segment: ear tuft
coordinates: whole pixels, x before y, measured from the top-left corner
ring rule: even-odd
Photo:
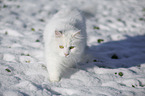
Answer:
[[[76,36],[80,35],[80,30],[74,34],[73,33],[73,37],[78,37]]]
[[[62,38],[62,32],[60,31],[55,30],[55,36],[60,38],[61,36]]]

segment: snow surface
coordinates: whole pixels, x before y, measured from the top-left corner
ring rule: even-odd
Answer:
[[[0,96],[145,96],[145,5],[145,0],[0,0]],[[87,25],[88,41],[88,47],[89,45],[88,53],[94,56],[85,63],[80,64],[77,68],[71,68],[67,71],[63,77],[60,82],[53,83],[49,82],[47,76],[47,72],[44,61],[43,56],[43,38],[42,34],[45,26],[47,22],[61,7],[73,6],[77,7],[85,13]],[[103,39],[102,43],[98,43],[99,39]]]

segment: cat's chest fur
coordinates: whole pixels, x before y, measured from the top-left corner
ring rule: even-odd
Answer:
[[[79,62],[84,54],[85,49],[86,45],[86,30],[85,19],[81,13],[81,12],[76,9],[69,8],[67,9],[63,9],[56,13],[46,26],[44,33],[45,51],[45,58],[49,75],[50,80],[53,81],[58,81],[58,78],[60,78],[62,71],[66,68],[62,66],[66,66],[68,67],[74,65]]]

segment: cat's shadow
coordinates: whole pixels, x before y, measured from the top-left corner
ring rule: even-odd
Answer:
[[[105,68],[113,69],[122,68],[129,68],[135,66],[140,67],[141,64],[145,63],[145,35],[141,36],[129,37],[126,38],[128,39],[117,41],[113,41],[99,44],[95,46],[92,46],[88,47],[86,51],[87,51],[88,57],[84,59],[84,62],[79,65],[75,68],[71,68],[67,69],[67,73],[66,71],[63,77],[66,78],[70,78],[72,74],[73,74],[79,71],[80,70],[86,70],[86,72],[88,68],[92,68],[96,66],[98,67]]]

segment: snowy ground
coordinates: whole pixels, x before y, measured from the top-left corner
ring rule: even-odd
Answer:
[[[145,96],[145,5],[145,0],[0,0],[0,96],[67,96]],[[56,13],[59,9],[59,8],[66,6],[75,6],[84,11],[86,15],[87,21],[88,45],[90,50],[87,51],[91,54],[95,56],[86,63],[81,64],[78,68],[69,69],[67,73],[58,83],[52,83],[48,81],[47,77],[47,71],[44,65],[43,52],[43,39],[42,33],[47,21],[49,20],[52,15]]]

